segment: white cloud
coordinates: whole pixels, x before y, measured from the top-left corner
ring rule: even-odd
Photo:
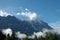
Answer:
[[[46,36],[46,32],[49,33],[49,32],[53,34],[57,33],[55,34],[60,35],[60,29],[53,29],[49,30],[47,29],[43,29],[41,33],[41,31],[39,32],[33,32],[35,33],[31,36],[28,36],[28,38],[30,38],[34,39],[36,34],[37,38],[42,37],[40,36],[45,37]]]
[[[21,15],[26,17],[30,19],[28,20],[32,20],[36,19],[37,15],[35,12],[32,12],[27,9],[26,8],[24,12],[23,10],[20,14],[19,12],[15,15],[20,15],[21,17]]]
[[[26,37],[28,36],[25,34],[19,33],[21,32],[16,32],[16,37],[20,39],[22,39]]]
[[[53,33],[60,34],[60,21],[55,21],[57,22],[49,23],[49,25],[53,28],[55,29],[51,31],[55,32]]]
[[[57,29],[57,28],[60,29],[60,21],[55,21],[57,22],[49,23],[49,24],[52,28]]]
[[[57,34],[60,35],[60,29],[56,29],[52,30],[52,32]]]
[[[7,36],[9,33],[10,37],[12,35],[12,31],[9,27],[8,29],[4,29],[3,28],[2,33]]]
[[[43,31],[43,33],[49,32],[51,30],[45,29],[41,30]]]
[[[37,38],[40,38],[41,36],[44,37],[47,35],[44,33],[49,32],[47,29],[45,29],[41,32],[42,31],[36,32],[34,32],[34,34],[30,36],[27,37],[33,39],[34,39],[36,34]]]
[[[30,11],[26,8],[25,9],[26,11]]]
[[[31,35],[33,36],[28,36],[29,39],[34,39],[35,37],[35,35]]]
[[[0,11],[0,16],[5,17],[7,17],[9,15],[14,16],[12,14],[5,12],[1,10]]]
[[[60,29],[54,29],[50,30],[46,29],[43,29],[41,33],[41,31],[37,32],[34,32],[34,34],[30,36],[28,36],[25,34],[18,32],[20,31],[16,32],[16,35],[15,36],[20,39],[26,38],[27,37],[31,39],[34,39],[36,34],[37,38],[42,37],[40,36],[45,37],[46,35],[46,31],[48,33],[49,32],[53,34],[55,33],[59,35],[60,35]],[[9,33],[10,37],[12,35],[12,31],[9,27],[8,29],[4,29],[3,28],[2,33],[7,36]]]
[[[20,13],[15,14],[18,15],[20,15]]]
[[[37,17],[37,13],[29,11],[26,7],[25,9],[21,11],[16,14],[12,14],[2,10],[0,10],[0,16],[5,17],[9,16],[7,15],[16,16],[18,19],[20,17],[22,19],[33,20],[35,20]],[[23,19],[23,17],[24,17],[24,18]]]
[[[60,35],[60,29],[53,29],[49,30],[47,29],[43,29],[43,33],[49,32],[53,34],[55,33],[59,35]]]
[[[39,32],[35,33],[34,31],[34,35],[38,36],[36,37],[40,37],[44,34],[41,32]]]

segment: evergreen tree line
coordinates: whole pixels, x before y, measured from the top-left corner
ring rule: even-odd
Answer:
[[[26,37],[22,39],[20,39],[16,38],[14,32],[10,38],[9,33],[7,36],[5,35],[0,31],[0,40],[59,40],[59,38],[57,34],[48,33],[47,32],[45,37],[40,36],[38,39],[36,35],[35,35],[34,39],[30,39],[27,37]]]
[[[45,37],[39,36],[41,37],[37,38],[36,34],[34,40],[59,40],[59,38],[57,34],[48,33],[47,32]]]
[[[0,30],[0,40],[16,40],[16,38],[14,34],[12,34],[11,38],[8,33],[7,37],[6,35],[4,35]]]

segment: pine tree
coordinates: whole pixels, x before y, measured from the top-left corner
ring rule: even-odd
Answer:
[[[59,40],[58,35],[57,36],[55,33],[54,38],[53,40]]]
[[[5,40],[10,40],[10,38],[9,34],[7,35]]]
[[[12,40],[16,40],[15,34],[14,33],[12,34],[10,39]]]
[[[35,36],[34,40],[38,40],[37,36],[35,34]]]
[[[22,40],[29,40],[28,37],[26,37]]]
[[[37,39],[39,40],[44,40],[44,38],[42,36]]]
[[[46,35],[45,40],[48,40],[49,39],[49,35],[46,31]]]
[[[5,40],[6,36],[4,35],[3,34],[0,30],[0,40]]]

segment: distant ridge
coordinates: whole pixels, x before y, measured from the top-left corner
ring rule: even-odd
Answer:
[[[8,15],[7,17],[1,17],[0,15],[0,30],[6,28],[10,28],[14,31],[19,31],[28,35],[28,34],[32,34],[34,32],[40,31],[44,28],[48,29],[52,29],[48,24],[43,21],[39,20],[40,21],[36,20],[30,21],[25,20],[23,21],[19,19],[18,19],[14,16],[12,16]]]

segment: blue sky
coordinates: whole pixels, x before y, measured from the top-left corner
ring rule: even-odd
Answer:
[[[40,15],[40,18],[43,18],[41,19],[50,24],[58,22],[60,22],[60,0],[0,0],[0,10],[3,10],[14,14],[15,13],[16,13],[25,8],[29,9],[30,11],[35,12],[39,15]],[[59,24],[60,26],[60,23]]]

